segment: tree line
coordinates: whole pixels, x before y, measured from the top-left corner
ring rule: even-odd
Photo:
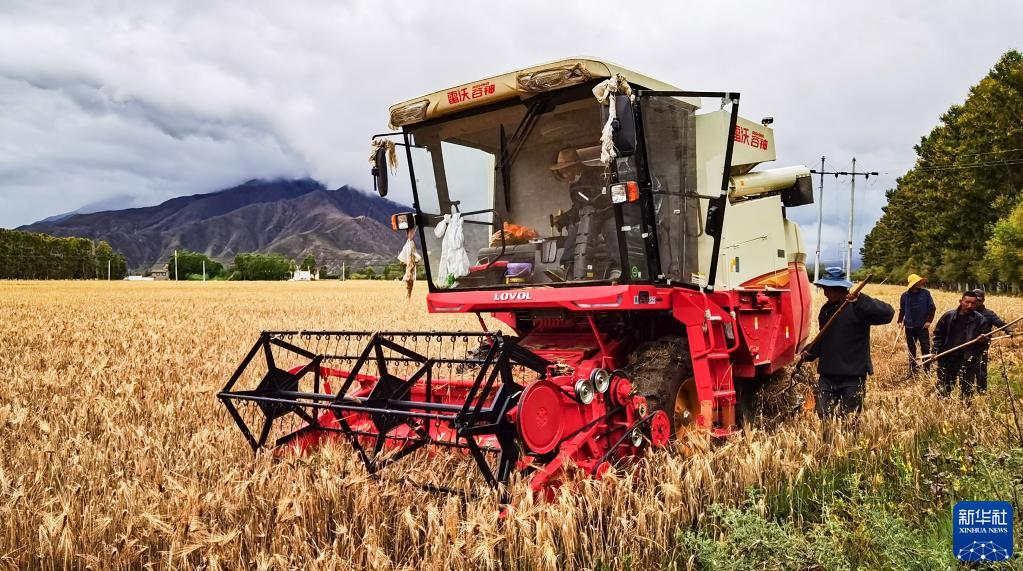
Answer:
[[[108,275],[112,279],[123,279],[127,274],[127,265],[125,257],[111,248],[107,242],[73,237],[57,237],[45,234],[0,229],[0,279],[106,279]]]
[[[128,274],[128,266],[125,257],[106,242],[74,237],[57,237],[45,234],[0,229],[0,279],[107,279],[109,267],[109,279],[124,279]],[[202,253],[188,250],[177,250],[176,255],[172,252],[166,260],[169,279],[198,280],[207,279],[254,281],[259,280],[288,280],[297,268],[315,273],[319,268],[322,278],[341,278],[318,265],[314,254],[307,254],[299,264],[279,254],[269,253],[241,253],[236,255],[232,264],[228,266]],[[405,273],[404,264],[395,261],[376,268],[369,266],[356,271],[348,265],[345,270],[345,279],[398,279]],[[419,265],[419,278],[424,279],[424,268]]]
[[[314,254],[307,254],[299,264],[279,254],[271,253],[240,253],[236,255],[232,264],[226,267],[221,263],[202,253],[186,250],[178,250],[176,254],[177,276],[175,276],[175,254],[171,254],[167,261],[168,279],[191,280],[202,280],[204,266],[206,279],[219,279],[249,281],[270,281],[290,279],[296,270],[303,270],[315,273],[319,270],[321,279],[339,279],[340,275],[329,272],[325,266],[318,266]],[[377,268],[367,266],[359,270],[353,270],[349,265],[345,269],[345,279],[380,279],[391,280],[401,278],[406,270],[403,263],[396,261]],[[419,278],[423,279],[426,272],[421,264],[418,269]]]
[[[989,288],[1018,290],[1023,283],[1023,104],[1023,54],[1014,50],[1004,54],[985,78],[970,89],[967,99],[961,104],[954,105],[940,117],[940,123],[914,147],[917,157],[915,166],[897,180],[896,188],[886,191],[888,203],[880,220],[866,237],[862,252],[865,270],[892,281],[904,281],[908,273],[925,274],[932,282],[951,284],[987,284]]]

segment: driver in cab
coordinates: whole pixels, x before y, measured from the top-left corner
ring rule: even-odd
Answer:
[[[555,224],[560,228],[568,228],[567,236],[557,269],[545,270],[545,274],[553,281],[562,282],[570,280],[595,279],[606,279],[617,282],[621,275],[619,244],[613,205],[605,189],[601,168],[588,166],[582,161],[576,149],[567,148],[559,151],[555,163],[550,169],[556,178],[569,184],[569,190],[572,206],[567,212],[561,213],[555,218]],[[592,269],[593,250],[598,236],[603,238],[608,261],[604,276],[587,275],[587,271]]]

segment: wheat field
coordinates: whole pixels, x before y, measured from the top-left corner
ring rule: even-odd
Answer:
[[[1013,421],[1003,411],[934,397],[928,378],[906,379],[906,353],[893,325],[875,328],[872,344],[877,373],[869,382],[866,412],[856,425],[828,431],[809,413],[746,432],[717,445],[697,437],[652,457],[634,471],[613,473],[601,481],[577,480],[564,487],[553,502],[534,501],[519,483],[512,488],[513,506],[502,515],[491,492],[473,500],[425,492],[393,481],[371,479],[351,452],[340,445],[306,457],[255,456],[215,396],[262,329],[480,330],[474,315],[427,315],[423,283],[407,301],[402,283],[349,281],[343,283],[3,282],[0,291],[0,568],[86,569],[189,568],[218,569],[567,569],[687,567],[685,554],[677,554],[676,533],[702,522],[711,503],[734,505],[744,500],[750,487],[771,491],[800,480],[806,473],[856,452],[861,457],[912,445],[916,434],[937,428],[983,443],[1004,438]],[[992,364],[1018,376],[1020,350],[1009,340]],[[1023,315],[1023,300],[991,296],[987,304],[1005,317]],[[437,472],[431,462],[415,459],[388,469],[395,475]],[[866,291],[894,304],[900,288],[874,285]],[[958,295],[934,292],[940,311],[954,306]],[[1009,400],[1008,386],[996,384],[984,399]]]

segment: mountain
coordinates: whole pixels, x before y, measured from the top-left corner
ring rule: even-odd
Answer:
[[[386,262],[396,257],[405,238],[390,229],[390,215],[409,208],[388,200],[345,186],[332,190],[311,179],[295,180],[253,180],[238,186],[211,193],[174,198],[156,206],[88,213],[74,213],[62,218],[44,220],[19,228],[25,231],[40,232],[58,236],[74,236],[105,240],[116,250],[124,254],[131,268],[144,268],[166,259],[174,250],[183,248],[204,253],[228,264],[238,252],[274,252],[293,259],[312,253],[322,265],[339,266],[342,261],[356,267]]]
[[[75,214],[81,214],[128,208],[136,204],[136,199],[132,195],[120,194],[109,198],[93,202],[86,205],[73,211],[55,215],[43,219],[35,223],[59,222]]]

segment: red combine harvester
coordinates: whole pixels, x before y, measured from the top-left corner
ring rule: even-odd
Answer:
[[[376,188],[385,196],[396,147],[402,149],[411,181],[412,212],[393,216],[393,227],[414,236],[424,254],[431,313],[477,313],[483,332],[264,332],[219,396],[255,450],[270,445],[309,449],[330,436],[348,440],[371,472],[427,446],[458,448],[470,454],[489,485],[505,483],[514,471],[524,472],[535,490],[557,482],[566,464],[598,476],[617,462],[667,444],[671,438],[695,428],[723,438],[736,430],[763,381],[792,361],[809,331],[810,294],[799,227],[785,218],[786,208],[813,203],[809,169],[798,167],[753,171],[757,165],[776,159],[771,119],[755,123],[738,116],[739,93],[685,91],[607,63],[573,58],[473,82],[394,105],[389,111],[393,132],[374,137]],[[490,314],[514,330],[514,336],[487,330],[482,314]]]

